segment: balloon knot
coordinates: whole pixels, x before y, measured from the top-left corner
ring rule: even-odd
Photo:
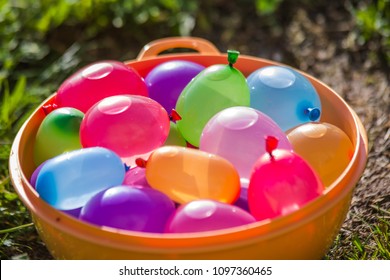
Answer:
[[[231,66],[232,68],[234,63],[235,64],[237,60],[240,53],[241,52],[233,50],[229,50],[227,51],[228,55],[228,60],[230,68]]]
[[[47,115],[53,111],[58,108],[58,105],[54,103],[52,104],[43,105],[42,108],[45,114],[46,115]]]
[[[174,109],[172,109],[171,114],[169,117],[171,121],[176,122],[181,120],[182,118],[178,112]]]
[[[315,107],[313,108],[308,108],[305,110],[305,114],[309,116],[310,121],[315,121],[319,119],[321,113],[319,108]]]
[[[129,171],[131,167],[132,166],[130,166],[125,163],[124,164],[125,172]]]
[[[272,152],[277,148],[279,140],[277,137],[271,136],[266,136],[265,138],[266,146],[266,150],[272,159],[273,159],[273,157]]]
[[[141,158],[137,158],[135,161],[135,162],[137,166],[142,168],[146,168],[147,162],[147,161]]]

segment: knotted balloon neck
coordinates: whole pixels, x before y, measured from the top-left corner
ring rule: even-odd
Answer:
[[[125,163],[124,164],[125,172],[128,172],[130,170],[131,166],[130,166]]]
[[[321,112],[319,108],[315,107],[311,108],[307,108],[305,111],[305,115],[309,115],[308,116],[310,120],[311,121],[315,121],[319,119]]]
[[[42,106],[43,112],[44,110],[45,115],[47,115],[53,111],[58,108],[58,105],[54,103],[50,104],[47,104]]]
[[[276,148],[277,148],[279,140],[277,137],[271,136],[267,136],[265,137],[266,151],[269,155],[272,161],[273,159],[274,161],[274,157],[272,153]]]
[[[172,121],[176,123],[178,121],[182,119],[182,118],[178,112],[174,109],[172,109],[171,114],[169,116],[170,121]]]
[[[228,60],[230,68],[231,66],[232,68],[234,63],[235,64],[237,60],[240,53],[241,52],[233,50],[229,50],[227,51],[228,55]]]
[[[141,168],[146,168],[147,164],[147,161],[146,160],[141,158],[137,158],[135,161],[136,165]]]

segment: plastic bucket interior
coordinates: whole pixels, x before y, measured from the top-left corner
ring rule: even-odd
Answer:
[[[36,132],[45,115],[41,107],[54,101],[55,93],[40,105],[23,125],[14,140],[10,156],[9,165],[12,183],[21,200],[30,211],[38,232],[53,257],[59,259],[321,259],[328,251],[339,231],[349,209],[354,188],[365,168],[367,157],[367,138],[365,130],[356,114],[338,94],[322,82],[305,73],[301,72],[311,81],[320,96],[323,109],[321,120],[336,125],[348,135],[354,145],[354,153],[351,161],[345,170],[322,195],[297,211],[285,216],[261,221],[248,225],[210,232],[185,234],[159,234],[120,230],[106,227],[99,227],[82,222],[53,208],[42,200],[30,184],[28,180],[36,167],[33,162],[33,149]],[[136,60],[124,62],[134,68],[144,77],[155,66],[165,61],[182,59],[196,62],[205,66],[227,63],[227,55],[218,51],[214,45],[203,39],[191,37],[173,37],[154,41],[145,46]],[[246,76],[258,68],[268,65],[282,65],[273,61],[241,54],[235,66]],[[159,55],[163,51],[177,48],[187,48],[196,50],[196,53],[189,52]]]

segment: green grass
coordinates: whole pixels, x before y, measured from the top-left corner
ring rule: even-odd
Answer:
[[[348,237],[347,241],[343,240],[343,235],[339,234],[336,239],[333,246],[330,250],[325,259],[338,259],[361,260],[390,260],[390,221],[387,219],[379,218],[377,223],[370,224],[362,220],[368,234],[366,235],[360,236],[356,233]]]

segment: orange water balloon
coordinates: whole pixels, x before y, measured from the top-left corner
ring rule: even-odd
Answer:
[[[350,139],[341,129],[334,125],[323,122],[313,122],[301,125],[289,131],[287,135],[288,138],[293,147],[293,150],[307,161],[313,168],[315,170],[326,187],[329,187],[343,172],[351,160],[354,151],[354,147]]]
[[[156,189],[164,193],[177,203],[185,203],[197,199],[213,199],[221,202],[232,203],[237,199],[240,189],[240,181],[238,173],[232,164],[222,157],[202,151],[185,147],[173,146],[165,146],[157,149],[153,152],[147,161],[137,160],[138,166],[146,165],[146,178],[151,187]]]

